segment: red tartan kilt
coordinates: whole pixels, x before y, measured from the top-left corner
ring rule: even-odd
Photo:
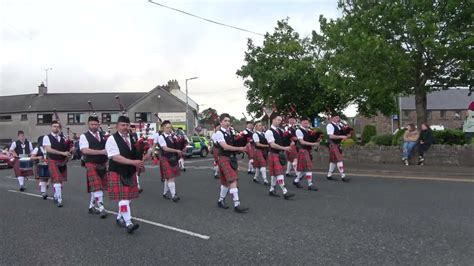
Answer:
[[[312,163],[310,151],[306,149],[300,149],[298,153],[297,164],[297,171],[312,171],[313,169],[313,163]]]
[[[218,154],[219,152],[217,148],[215,146],[213,149],[213,154],[214,160],[217,164],[218,158],[219,157]]]
[[[284,175],[285,169],[283,168],[285,167],[280,164],[279,155],[275,153],[269,152],[268,159],[268,165],[270,176],[275,176],[275,177],[279,175]],[[290,163],[292,162],[287,162]]]
[[[238,180],[238,176],[237,171],[232,168],[230,162],[230,158],[225,156],[219,156],[218,160],[218,164],[220,176],[220,180],[222,185],[226,186],[231,183],[237,180]]]
[[[332,163],[342,162],[343,161],[343,157],[342,152],[340,149],[340,144],[329,144],[329,161]]]
[[[164,156],[162,156],[160,162],[160,171],[162,179],[166,179],[167,180],[176,177],[180,176],[180,171],[179,164],[178,164],[174,167],[172,167],[169,163],[168,158]]]
[[[297,159],[298,155],[297,148],[296,150],[296,145],[291,145],[290,148],[291,148],[289,152],[285,152],[287,159],[288,162],[291,163],[292,163],[294,159]]]
[[[120,180],[120,176],[117,172],[109,171],[107,175],[107,182],[108,192],[110,200],[128,200],[140,197],[139,196],[139,191],[135,173],[133,174],[133,178],[134,184],[130,186],[124,186]]]
[[[107,177],[101,178],[98,174],[96,168],[97,165],[101,165],[94,163],[88,162],[85,164],[87,171],[86,175],[87,179],[87,191],[88,193],[97,191],[101,191],[106,190],[107,181]]]
[[[255,152],[253,166],[256,168],[266,167],[267,165],[267,161],[264,156],[264,152],[268,152],[260,149],[257,149],[256,147]]]
[[[48,159],[48,167],[50,174],[51,181],[53,184],[56,183],[61,183],[67,181],[67,168],[62,174],[59,170],[58,165],[64,162],[65,161],[58,161],[56,160]]]
[[[28,170],[24,171],[20,169],[20,161],[19,159],[15,159],[13,169],[16,177],[22,176],[25,177],[34,176],[33,170]]]
[[[245,147],[245,152],[247,153],[249,160],[254,159],[255,153],[255,147],[250,143],[248,143]]]

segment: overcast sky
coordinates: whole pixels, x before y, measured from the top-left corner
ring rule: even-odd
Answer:
[[[45,68],[53,68],[49,73],[49,92],[149,91],[157,85],[166,84],[168,80],[177,79],[183,91],[186,78],[198,76],[197,80],[189,81],[189,95],[204,108],[213,107],[219,112],[228,112],[240,118],[246,107],[246,90],[241,79],[234,73],[242,65],[247,39],[251,38],[260,45],[264,37],[212,24],[150,3],[146,0],[75,0],[0,0],[1,37],[0,44],[0,95],[36,93],[38,84],[45,80]],[[160,3],[224,23],[261,33],[272,32],[277,20],[289,17],[291,25],[303,36],[309,35],[313,29],[319,29],[318,18],[320,14],[332,18],[340,16],[335,0],[289,1],[268,0],[254,1],[223,0],[205,1],[167,1],[155,0]],[[219,103],[220,95],[225,95],[226,100]]]

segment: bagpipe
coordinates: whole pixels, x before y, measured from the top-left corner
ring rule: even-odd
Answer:
[[[341,122],[341,128],[343,135],[349,136],[353,134],[352,133],[354,129],[351,127],[346,123],[341,121],[340,124]]]
[[[232,126],[230,129],[234,139],[233,140],[233,146],[240,147],[245,147],[249,141],[247,135],[246,136],[245,132],[240,132],[235,129]]]
[[[139,128],[141,135],[134,145],[135,145],[135,148],[140,155],[142,156],[146,154],[151,147],[151,145],[149,141],[148,140],[148,135],[150,123],[145,126],[145,130],[143,133],[143,124],[142,126],[143,121],[139,120]]]
[[[65,143],[69,152],[71,152],[74,148],[74,142],[70,137],[70,132],[71,132],[69,127],[67,127],[67,136],[65,137],[62,128],[62,124],[60,120],[59,116],[56,110],[57,109],[53,109],[54,117],[55,115],[55,120],[59,122],[60,126],[60,136],[65,139]]]
[[[177,135],[175,134],[176,145],[176,149],[181,150],[181,151],[185,150],[188,144],[189,144],[188,140],[185,135]]]
[[[95,110],[91,101],[89,99],[88,103],[89,107],[89,112],[92,116],[97,117],[97,114]],[[106,134],[106,133],[100,125],[100,122],[99,124],[99,131],[104,137],[106,140],[110,135],[111,134]]]

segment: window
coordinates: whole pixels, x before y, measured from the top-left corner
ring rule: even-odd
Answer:
[[[67,118],[68,116],[68,124],[84,124],[86,120],[85,121],[85,117],[84,113],[68,113]]]
[[[137,122],[141,120],[141,121],[146,122],[151,122],[151,113],[149,112],[136,112],[135,115],[135,122]]]
[[[440,113],[440,119],[446,119],[446,111],[445,110],[441,110]]]
[[[102,124],[116,123],[118,119],[119,115],[115,113],[111,114],[112,113],[102,113]]]
[[[28,119],[28,118],[27,114],[21,114],[21,121],[27,121]]]
[[[403,112],[403,116],[407,118],[408,116],[409,118],[410,112],[409,110],[408,110],[404,110]]]
[[[10,115],[1,115],[0,118],[0,122],[3,122],[12,121],[12,116]]]
[[[41,125],[50,124],[53,120],[53,114],[37,114],[37,124]]]

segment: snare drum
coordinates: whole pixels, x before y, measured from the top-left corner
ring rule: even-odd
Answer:
[[[33,169],[33,161],[29,158],[24,157],[19,159],[20,163],[20,170],[24,171],[28,171]]]
[[[37,173],[38,177],[43,178],[50,177],[49,168],[48,170],[48,165],[45,163],[41,163],[37,165]]]

